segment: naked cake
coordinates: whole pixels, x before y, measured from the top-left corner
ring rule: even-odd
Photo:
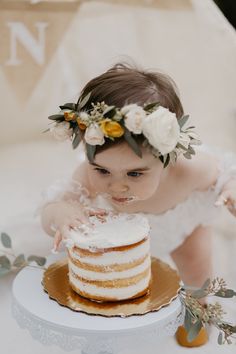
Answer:
[[[151,279],[151,259],[150,252],[149,227],[148,220],[143,216],[139,214],[108,215],[104,221],[91,216],[90,220],[93,226],[85,231],[77,230],[71,230],[68,235],[67,243],[68,257],[69,279],[72,289],[80,295],[91,300],[100,301],[116,301],[132,299],[145,295],[148,291]]]

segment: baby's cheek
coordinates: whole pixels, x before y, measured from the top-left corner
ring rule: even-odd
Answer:
[[[157,188],[159,183],[155,180],[150,179],[141,182],[135,186],[134,195],[135,195],[141,199],[144,200],[150,198],[155,192]]]

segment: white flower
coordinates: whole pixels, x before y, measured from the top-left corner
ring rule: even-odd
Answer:
[[[97,123],[93,123],[86,129],[85,134],[85,140],[88,144],[93,145],[103,145],[105,141],[104,136],[104,134]]]
[[[87,113],[83,111],[82,110],[79,114],[80,119],[84,122],[88,122],[89,121],[89,117],[88,113]]]
[[[71,138],[73,131],[70,127],[70,126],[69,122],[63,121],[65,122],[60,122],[56,123],[53,127],[50,128],[50,130],[55,138],[60,141],[64,141],[70,138]]]
[[[142,132],[143,122],[146,116],[146,112],[144,111],[142,107],[141,107],[136,104],[131,104],[122,108],[121,111],[125,116],[124,122],[127,129],[135,134],[141,134]]]
[[[164,155],[174,150],[179,139],[180,133],[180,128],[175,114],[171,112],[167,109],[161,106],[159,106],[157,110],[147,116],[143,124],[143,132],[144,136],[148,139],[149,143],[155,148],[163,155]]]

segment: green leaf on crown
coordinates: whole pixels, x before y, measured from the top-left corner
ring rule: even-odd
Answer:
[[[183,154],[184,157],[188,159],[191,159],[192,157],[190,153],[187,152]]]
[[[56,115],[52,115],[48,117],[48,119],[56,121],[61,122],[65,120],[64,115],[60,114],[54,114]]]
[[[140,148],[135,140],[132,136],[129,130],[125,127],[124,126],[125,131],[124,134],[124,138],[128,144],[136,154],[140,157],[142,157],[142,152]]]
[[[186,115],[182,116],[182,117],[178,119],[178,123],[180,127],[180,129],[183,127],[189,118],[189,115]]]
[[[2,245],[6,248],[11,248],[12,246],[11,239],[9,235],[5,233],[1,233],[1,239]]]
[[[76,109],[76,104],[74,103],[66,103],[66,104],[59,106],[61,110],[65,109],[69,109],[75,111]]]
[[[195,152],[195,150],[190,146],[192,145],[189,145],[188,150],[189,153],[193,155],[197,154]]]
[[[81,141],[82,139],[82,135],[81,131],[80,131],[78,126],[77,125],[74,129],[74,138],[72,142],[72,145],[73,149],[77,148],[77,147]]]
[[[91,95],[91,92],[89,92],[86,96],[82,98],[82,96],[80,99],[77,106],[77,110],[79,110],[83,108],[89,100]]]
[[[94,161],[94,158],[96,150],[96,145],[91,145],[86,143],[86,147],[87,155],[89,161],[92,162]]]
[[[164,166],[164,168],[168,166],[166,165],[168,165],[170,161],[170,157],[169,153],[165,155],[163,160]]]
[[[107,117],[110,118],[114,116],[116,112],[116,110],[115,106],[108,106],[103,113],[103,115],[106,119]]]
[[[150,103],[146,105],[145,105],[143,109],[148,112],[149,111],[153,112],[151,111],[155,110],[159,105],[160,107],[160,103],[158,102],[152,102],[154,103]]]

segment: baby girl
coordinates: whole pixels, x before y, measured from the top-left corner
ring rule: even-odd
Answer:
[[[151,227],[151,252],[160,258],[166,253],[170,254],[178,269],[181,278],[186,285],[201,286],[205,279],[212,276],[211,252],[212,220],[216,217],[221,205],[225,205],[232,214],[236,216],[236,170],[232,165],[232,159],[226,163],[222,157],[203,148],[193,127],[189,127],[175,84],[171,78],[163,73],[146,71],[118,63],[106,72],[88,82],[82,91],[77,103],[71,103],[60,106],[61,112],[48,118],[55,122],[51,130],[58,138],[69,137],[75,149],[79,143],[83,144],[87,156],[74,172],[67,190],[58,198],[46,204],[42,211],[42,224],[45,231],[54,237],[54,246],[56,250],[69,228],[81,228],[89,226],[89,216],[93,215],[102,218],[109,212],[143,213],[148,217]],[[202,334],[200,345],[206,341],[206,335]],[[182,336],[177,334],[178,342],[183,345]]]

